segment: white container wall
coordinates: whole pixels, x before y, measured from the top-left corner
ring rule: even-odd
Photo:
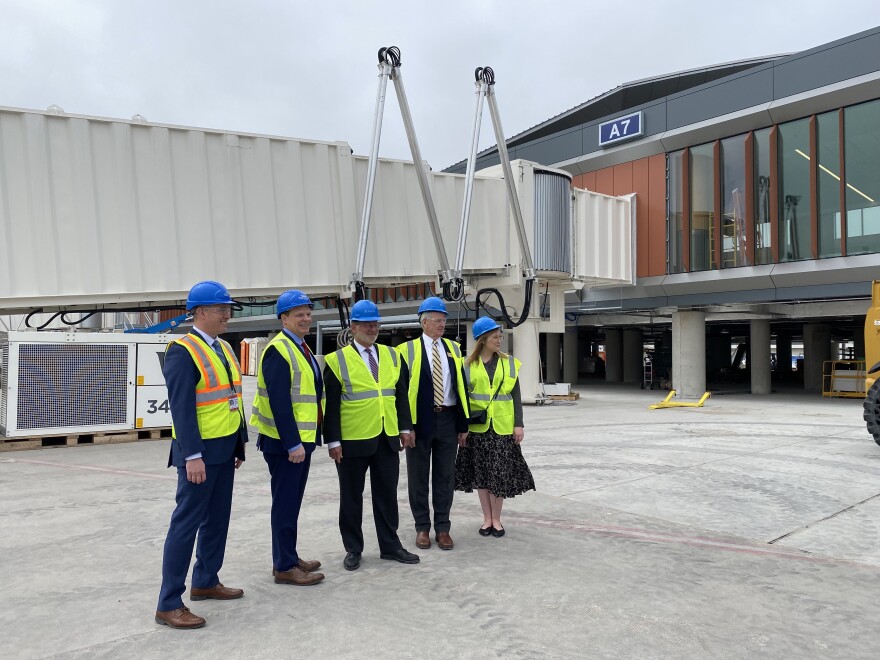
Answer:
[[[574,278],[588,286],[616,286],[635,283],[635,196],[613,197],[575,188],[574,219]]]
[[[313,294],[347,292],[356,259],[367,159],[354,156],[345,142],[321,142],[0,108],[0,314],[38,308],[180,302],[194,281],[218,278],[237,296],[274,296],[293,286]],[[366,281],[375,285],[434,280],[440,267],[412,162],[383,159],[379,165],[365,268]],[[521,258],[500,172],[489,171],[476,178],[465,260],[465,273],[507,276],[516,285]],[[464,188],[462,175],[432,173],[429,178],[448,259],[454,261]],[[533,185],[518,185],[529,234],[533,220]],[[530,176],[533,165],[515,160],[517,177]],[[602,246],[595,247],[612,259],[633,256]],[[627,270],[607,262],[606,271]]]

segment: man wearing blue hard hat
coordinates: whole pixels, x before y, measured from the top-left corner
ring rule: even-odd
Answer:
[[[233,301],[226,287],[216,281],[202,281],[191,287],[185,306],[192,315],[193,328],[190,333],[171,342],[166,349],[163,370],[166,382],[173,425],[169,467],[174,465],[178,472],[176,507],[172,515],[163,551],[162,581],[155,621],[178,629],[201,628],[206,620],[194,614],[183,604],[182,596],[195,542],[197,559],[193,569],[190,596],[191,600],[228,600],[243,597],[243,590],[225,587],[219,580],[218,574],[223,562],[231,509],[234,473],[245,459],[244,444],[248,439],[243,416],[241,370],[232,347],[218,336],[226,331],[232,312]]]
[[[450,513],[454,491],[455,462],[458,445],[466,440],[468,434],[467,401],[460,345],[443,337],[448,313],[444,301],[437,297],[427,297],[417,310],[423,335],[397,347],[411,374],[408,397],[415,432],[414,446],[406,448],[409,502],[416,528],[416,546],[421,549],[430,549],[431,512],[429,504],[429,488],[432,492],[435,540],[441,550],[451,550],[454,546],[450,533]]]
[[[397,534],[399,522],[397,491],[399,476],[399,452],[411,444],[411,422],[407,395],[408,369],[394,349],[376,342],[379,331],[379,309],[372,301],[362,300],[352,306],[350,318],[353,342],[326,357],[324,376],[326,391],[326,405],[323,429],[330,455],[336,463],[340,487],[339,526],[346,554],[343,565],[346,570],[356,570],[360,567],[364,544],[362,525],[363,497],[366,473],[370,473],[372,505],[381,558],[408,564],[418,563],[420,558],[404,549]]]
[[[323,386],[319,366],[305,340],[311,326],[313,304],[307,295],[297,289],[281,293],[276,305],[276,314],[282,324],[282,330],[269,343],[262,354],[258,371],[257,390],[249,423],[259,431],[257,444],[269,468],[272,499],[271,516],[273,575],[276,584],[311,585],[323,581],[324,575],[315,571],[321,566],[320,561],[301,559],[296,550],[298,520],[310,467],[312,451],[322,442],[320,426],[323,412]]]

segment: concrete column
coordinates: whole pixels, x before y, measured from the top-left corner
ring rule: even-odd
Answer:
[[[782,380],[789,380],[792,376],[792,367],[791,363],[792,357],[792,339],[790,333],[777,333],[776,344],[777,368],[779,375]]]
[[[540,358],[537,324],[541,321],[535,319],[530,319],[512,330],[512,354],[521,361],[521,365],[518,379],[523,403],[534,403],[539,392]]]
[[[859,360],[865,360],[865,337],[864,326],[853,327],[853,351],[854,359]],[[870,368],[873,365],[866,365],[866,368]]]
[[[623,330],[623,382],[630,384],[637,384],[641,383],[644,375],[644,356],[643,331],[639,328],[628,328]]]
[[[672,314],[672,384],[679,398],[695,399],[701,397],[706,390],[706,358],[705,313],[700,311],[677,311]]]
[[[560,382],[561,378],[561,364],[560,357],[561,335],[558,333],[546,333],[546,348],[547,382]]]
[[[831,335],[829,326],[815,323],[804,324],[804,392],[821,392],[823,387],[823,365],[825,361],[831,359]]]
[[[750,321],[750,341],[749,345],[750,351],[749,357],[750,361],[751,389],[751,394],[769,394],[771,390],[770,339],[770,321],[766,319],[756,319]]]
[[[623,361],[622,330],[615,328],[605,328],[605,356],[606,382],[611,383],[619,383],[623,381]]]
[[[563,339],[563,381],[574,385],[578,382],[579,364],[578,339],[578,333],[577,329],[573,328],[564,332]]]

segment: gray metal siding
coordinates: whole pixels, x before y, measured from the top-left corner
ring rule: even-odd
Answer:
[[[769,65],[736,76],[684,94],[668,98],[666,104],[668,129],[671,130],[768,102],[773,101],[773,87],[774,73]]]
[[[535,193],[534,198],[534,244],[535,248],[534,263],[536,270],[567,272],[571,271],[570,250],[570,216],[571,203],[570,180],[566,177],[553,173],[536,171],[534,178]]]
[[[854,77],[871,73],[880,69],[880,32],[876,30],[846,41],[837,42],[827,47],[792,56],[774,65],[774,99],[782,98],[846,80]]]

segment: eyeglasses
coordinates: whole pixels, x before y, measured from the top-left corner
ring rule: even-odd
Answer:
[[[440,325],[445,325],[447,322],[447,318],[443,317],[439,318],[437,318],[431,319],[432,318],[425,319],[426,321]]]
[[[224,316],[232,316],[233,311],[231,306],[225,305],[220,305],[216,306],[206,306],[205,309],[213,312],[219,315]]]

